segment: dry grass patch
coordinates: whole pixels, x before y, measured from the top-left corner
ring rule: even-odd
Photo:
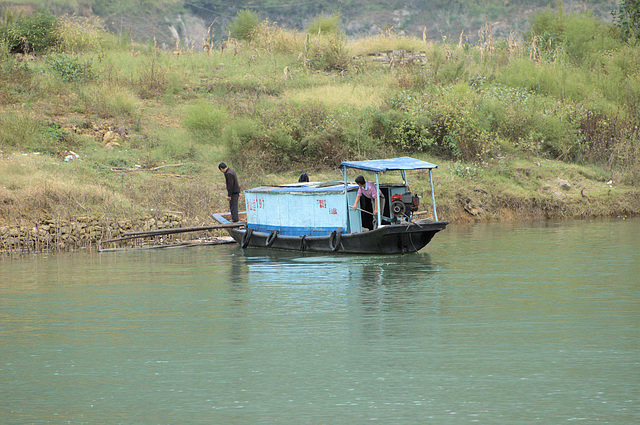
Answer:
[[[354,55],[357,55],[390,50],[424,51],[433,49],[433,43],[414,37],[390,35],[381,34],[377,36],[358,39],[349,44]]]
[[[131,209],[129,201],[121,195],[95,183],[84,173],[72,164],[64,163],[48,156],[31,154],[14,154],[0,160],[0,223],[5,224],[17,223],[45,215],[69,218],[75,215],[96,212],[107,213]]]
[[[284,98],[294,102],[303,103],[313,101],[322,103],[326,106],[339,105],[346,105],[361,108],[381,106],[385,98],[384,91],[377,88],[365,86],[358,86],[347,84],[334,84],[320,87],[312,87],[304,89],[290,90],[284,91]]]

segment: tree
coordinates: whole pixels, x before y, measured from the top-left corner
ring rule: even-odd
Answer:
[[[58,18],[48,11],[42,11],[38,10],[30,15],[24,16],[5,12],[7,15],[0,24],[0,42],[3,42],[11,53],[42,53],[57,46],[60,40],[57,30],[59,23]]]
[[[259,13],[245,9],[240,11],[230,25],[230,29],[231,35],[238,39],[250,41],[261,24],[261,19]]]
[[[611,13],[613,17],[615,25],[621,30],[624,37],[627,40],[634,38],[639,41],[640,37],[640,0],[622,0],[617,9],[613,9]]]

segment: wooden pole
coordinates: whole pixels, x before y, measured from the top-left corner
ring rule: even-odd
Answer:
[[[138,238],[162,235],[181,233],[212,230],[242,227],[245,226],[245,223],[233,223],[231,224],[224,224],[208,226],[191,227],[183,228],[164,229],[148,231],[132,232],[125,233],[122,237],[108,240],[100,241],[100,244],[107,243],[116,242]]]

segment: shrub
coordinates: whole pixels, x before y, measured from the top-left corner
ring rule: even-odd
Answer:
[[[255,161],[260,155],[258,124],[255,120],[248,118],[241,118],[232,122],[225,127],[222,140],[227,152],[226,156],[229,160],[243,168],[248,164]]]
[[[640,40],[640,0],[622,0],[616,9],[612,10],[613,18],[616,26],[621,30],[623,37],[627,40],[631,39]]]
[[[57,29],[59,23],[58,18],[48,11],[37,11],[26,17],[20,16],[14,19],[7,20],[2,24],[0,24],[0,38],[7,44],[8,48],[11,53],[43,53],[58,46],[60,41]]]
[[[186,129],[189,130],[196,140],[202,143],[210,143],[216,138],[220,136],[226,122],[228,114],[225,108],[216,108],[207,102],[201,101],[187,107],[186,113],[183,118],[182,122]]]
[[[8,104],[20,102],[20,94],[29,93],[33,88],[33,74],[25,62],[20,63],[13,61],[0,61],[0,104]]]
[[[534,15],[530,20],[530,32],[527,36],[527,42],[533,44],[535,37],[539,37],[543,42],[540,47],[545,55],[552,54],[563,40],[563,33],[565,14],[564,7],[560,1],[557,11],[553,11],[550,7]]]
[[[296,161],[300,159],[301,152],[300,145],[294,140],[293,136],[281,128],[272,128],[270,132],[265,135],[262,147],[263,151],[269,152],[271,157],[272,164],[280,168],[288,165],[292,160]]]
[[[271,53],[277,52],[284,53],[297,53],[303,50],[304,42],[303,34],[285,30],[275,24],[264,23],[256,28],[252,33],[251,42],[253,46],[262,48]]]
[[[563,31],[564,49],[568,58],[576,64],[582,64],[590,66],[595,58],[600,59],[603,53],[614,51],[622,46],[621,41],[613,36],[610,25],[602,22],[590,15],[586,15],[570,14],[565,18]]]
[[[65,131],[61,129],[58,124],[50,122],[44,122],[37,119],[34,114],[29,111],[25,111],[18,113],[10,113],[0,115],[0,146],[6,149],[11,149],[19,151],[34,151],[51,154],[56,153],[63,149],[75,149],[77,144],[73,137]]]
[[[340,123],[342,130],[342,137],[346,142],[350,151],[357,153],[358,157],[380,157],[389,154],[389,149],[383,142],[386,129],[385,127],[386,118],[384,113],[377,107],[367,107],[363,109],[346,110],[341,114]]]
[[[440,84],[454,84],[459,81],[468,79],[468,75],[465,74],[467,66],[466,65],[466,60],[463,58],[451,58],[442,65],[437,76],[437,82]]]
[[[153,55],[151,59],[145,64],[139,72],[139,78],[136,86],[136,90],[142,99],[149,99],[160,95],[166,92],[168,85],[167,72],[165,68],[160,65],[156,55]]]
[[[340,128],[329,128],[317,133],[310,133],[306,135],[301,144],[304,148],[304,158],[308,166],[318,167],[323,166],[335,167],[339,166],[342,161],[352,155],[349,145],[345,139],[345,136]]]
[[[367,131],[370,136],[381,141],[392,141],[396,125],[403,120],[403,113],[394,109],[383,111],[379,108],[370,108],[367,123]]]
[[[536,123],[539,136],[540,134],[541,148],[542,152],[553,158],[568,161],[574,160],[581,151],[581,140],[578,136],[577,125],[574,121],[571,112],[562,111],[554,112],[550,112],[541,116]]]
[[[125,116],[134,117],[139,115],[141,105],[138,97],[132,91],[120,86],[106,83],[100,85],[92,86],[80,91],[78,107],[81,112],[95,114],[102,118],[110,118],[120,116]]]
[[[432,82],[432,79],[428,69],[422,66],[408,65],[397,69],[396,74],[397,84],[400,89],[407,90],[421,90],[428,84]]]
[[[28,147],[30,150],[53,154],[58,153],[64,150],[72,149],[76,149],[79,145],[73,136],[61,128],[57,123],[51,122],[46,122],[40,125],[39,137]]]
[[[281,129],[292,136],[295,140],[300,141],[306,133],[319,131],[325,126],[328,118],[328,110],[322,103],[314,101],[300,103],[282,103],[276,107],[263,110],[260,114],[260,119],[267,132],[272,132],[272,129]]]
[[[637,147],[637,141],[640,131],[631,121],[627,122],[618,118],[604,114],[602,112],[590,110],[585,112],[580,118],[579,125],[579,133],[583,139],[583,152],[584,158],[581,158],[593,163],[625,166],[637,161],[633,158],[625,154],[634,150],[628,148],[635,143]]]
[[[390,50],[422,51],[428,48],[432,48],[432,45],[426,45],[424,40],[410,36],[402,36],[391,33],[382,33],[378,35],[370,37],[363,37],[350,41],[355,55]]]
[[[307,33],[313,35],[338,35],[340,31],[339,29],[340,17],[340,13],[335,13],[330,15],[324,14],[317,17],[310,22],[306,30]]]
[[[0,146],[21,150],[23,150],[36,141],[40,133],[41,126],[32,113],[28,111],[20,113],[6,113],[0,114]]]
[[[327,110],[325,106],[317,102],[309,102],[300,104],[283,104],[276,108],[266,108],[256,117],[260,122],[246,118],[237,120],[225,128],[223,139],[227,150],[227,157],[232,158],[235,163],[256,167],[257,163],[261,169],[280,171],[287,168],[293,163],[302,164],[307,168],[317,168],[323,166],[336,166],[360,146],[363,151],[375,145],[365,133],[366,126],[356,129],[359,124],[354,124],[354,118],[358,121],[362,118],[354,117],[349,110],[332,112]]]
[[[257,31],[261,24],[261,18],[259,14],[250,10],[245,9],[239,11],[229,27],[230,32],[232,36],[240,40],[244,40],[251,41],[255,32]]]
[[[72,82],[89,81],[95,79],[95,74],[92,67],[92,60],[80,60],[77,56],[65,55],[54,55],[47,57],[46,63],[53,73],[62,78],[63,81],[68,82]]]
[[[59,38],[59,47],[61,51],[70,52],[86,51],[99,48],[104,38],[105,34],[101,29],[97,19],[81,19],[76,17],[73,19],[66,17],[60,19],[57,31]]]
[[[348,69],[352,60],[352,56],[348,50],[345,39],[342,35],[336,34],[332,34],[327,36],[322,36],[312,37],[307,45],[307,61],[309,66],[314,69],[329,71],[343,71]]]
[[[489,138],[482,110],[475,105],[472,89],[465,83],[443,88],[434,85],[423,95],[407,92],[402,92],[391,100],[391,105],[402,112],[402,118],[393,124],[392,137],[387,142],[405,151],[412,152],[427,152],[448,159],[463,159],[467,161],[479,161],[489,156],[493,148],[493,144]]]
[[[531,31],[528,36],[528,42],[531,49],[531,56],[535,58],[550,61],[560,60],[565,54],[567,58],[577,64],[581,64],[590,59],[594,54],[612,50],[620,47],[620,42],[613,37],[608,26],[589,14],[572,14],[566,15],[561,1],[555,12],[548,8],[531,18]]]

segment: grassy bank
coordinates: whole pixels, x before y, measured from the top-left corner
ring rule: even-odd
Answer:
[[[53,42],[39,50],[36,43],[16,46],[6,34],[12,23],[4,22],[4,37],[0,47],[0,225],[28,224],[45,217],[101,216],[110,219],[139,216],[152,212],[177,213],[195,223],[210,223],[209,213],[226,210],[224,181],[216,165],[223,160],[238,172],[243,187],[294,181],[303,170],[314,180],[335,179],[340,161],[410,155],[441,165],[435,176],[439,217],[453,221],[527,219],[640,214],[640,141],[640,50],[633,40],[626,40],[615,28],[586,15],[567,15],[561,10],[549,10],[532,21],[533,32],[495,41],[487,31],[478,44],[447,44],[387,33],[367,39],[348,40],[341,34],[336,16],[318,18],[306,32],[291,32],[265,22],[239,19],[236,37],[202,52],[178,44],[173,51],[163,51],[152,45],[138,45],[102,32],[94,22],[53,19],[39,14],[39,28],[49,28]],[[420,52],[412,62],[400,57],[367,55],[388,50]],[[413,190],[427,196],[425,176],[415,175],[411,181]]]

